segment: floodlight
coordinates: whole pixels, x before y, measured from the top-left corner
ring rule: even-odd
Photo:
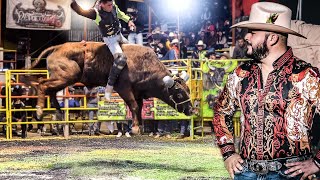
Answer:
[[[83,1],[78,3],[80,7],[84,10],[88,10],[92,7],[92,3],[91,5],[90,3],[86,1]]]

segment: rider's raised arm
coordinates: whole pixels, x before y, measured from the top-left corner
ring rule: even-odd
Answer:
[[[80,7],[75,0],[73,0],[70,6],[71,6],[71,7],[76,13],[80,15],[88,18],[94,20],[96,19],[96,13],[94,9],[92,8],[88,9],[90,10],[85,10]]]

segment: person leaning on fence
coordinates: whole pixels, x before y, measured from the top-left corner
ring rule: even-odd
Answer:
[[[287,46],[288,34],[304,37],[290,28],[291,18],[291,10],[285,6],[276,3],[266,2],[259,2],[252,5],[249,21],[241,22],[231,27],[247,28],[250,30],[245,37],[248,49],[247,53],[253,60],[240,65],[234,72],[230,74],[226,85],[214,107],[214,116],[213,121],[215,134],[227,169],[232,178],[239,179],[303,179],[315,177],[320,167],[320,150],[315,156],[311,156],[311,147],[310,134],[314,115],[320,112],[320,74],[318,69],[294,56],[291,48]],[[242,109],[241,121],[240,152],[236,153],[234,144],[232,116],[238,107]]]
[[[99,97],[98,94],[98,87],[97,87],[90,89],[86,88],[88,87],[84,87],[84,91],[87,98],[87,107],[90,108],[97,108],[98,106]],[[99,125],[101,125],[97,122],[98,123],[89,123],[89,136],[96,135],[100,135],[100,130]],[[97,111],[95,110],[89,110],[89,120],[93,120],[95,115]]]
[[[173,39],[170,44],[171,48],[165,55],[165,57],[164,55],[162,59],[161,57],[161,60],[175,60],[179,59],[179,52],[180,54],[179,47],[179,40],[177,39]],[[172,62],[171,62],[170,64],[177,64]]]
[[[75,0],[72,0],[71,7],[76,13],[83,16],[93,20],[97,25],[103,37],[105,43],[114,57],[114,63],[109,74],[108,82],[106,87],[105,96],[106,100],[110,102],[112,91],[113,93],[113,87],[118,77],[122,70],[126,65],[127,58],[121,49],[120,44],[127,44],[128,42],[122,34],[121,31],[121,27],[119,19],[121,19],[127,23],[129,27],[136,27],[131,19],[130,21],[130,17],[128,16],[120,10],[113,0],[100,0],[95,7],[88,10],[84,10],[77,4]]]
[[[196,48],[192,54],[192,59],[199,60],[201,60],[205,59],[205,56],[207,52],[205,49],[206,49],[206,44],[201,40],[200,39],[196,45],[197,49]],[[201,67],[200,66],[200,62],[198,61],[193,61],[192,63],[192,67],[197,68]]]

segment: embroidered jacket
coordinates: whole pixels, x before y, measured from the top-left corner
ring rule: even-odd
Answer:
[[[291,48],[273,63],[274,70],[269,74],[265,86],[263,83],[262,73],[258,64],[253,62],[249,62],[240,66],[228,77],[228,81],[214,108],[215,115],[213,121],[215,134],[223,157],[226,158],[235,152],[233,137],[232,115],[239,107],[242,113],[240,120],[241,125],[240,156],[245,159],[262,160],[268,160],[293,156],[307,155],[311,153],[310,132],[314,120],[320,120],[313,118],[315,113],[319,113],[320,107],[320,75],[318,69],[313,67],[309,64],[294,57]],[[320,163],[320,153],[318,153],[314,160]]]

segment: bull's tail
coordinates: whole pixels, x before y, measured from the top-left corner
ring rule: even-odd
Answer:
[[[30,86],[34,88],[38,88],[34,85],[39,82],[39,81],[38,77],[31,75],[23,75],[21,76],[20,77],[20,82],[24,83],[25,85]],[[48,48],[43,51],[42,52],[34,62],[32,62],[31,67],[26,70],[28,70],[32,69],[38,64],[39,64],[40,61],[42,57],[54,50],[60,47],[62,45],[55,45],[57,46],[52,46]]]
[[[38,65],[42,57],[54,50],[62,46],[63,45],[55,45],[57,46],[52,46],[48,48],[43,51],[42,52],[34,62],[32,62],[31,67],[28,69],[32,69],[37,65]]]

